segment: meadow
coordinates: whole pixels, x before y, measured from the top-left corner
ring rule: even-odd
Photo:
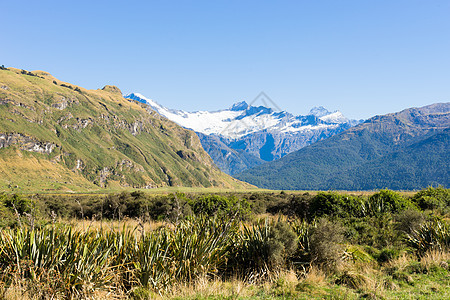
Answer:
[[[195,190],[152,192],[134,191],[104,194],[0,194],[0,297],[6,299],[307,299],[450,299],[450,269],[450,189],[431,187],[417,192],[400,193],[388,190],[365,193],[341,192],[314,192]]]

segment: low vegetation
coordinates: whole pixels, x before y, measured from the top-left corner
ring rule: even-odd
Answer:
[[[131,298],[136,299],[170,298],[175,299],[275,299],[296,298],[303,299],[344,298],[395,299],[399,298],[430,299],[449,299],[450,228],[448,221],[450,214],[450,189],[431,187],[407,196],[388,190],[382,190],[371,195],[363,196],[333,192],[320,192],[314,195],[284,192],[150,195],[139,191],[105,195],[36,195],[0,194],[0,218],[2,228],[0,232],[0,298],[15,299]]]

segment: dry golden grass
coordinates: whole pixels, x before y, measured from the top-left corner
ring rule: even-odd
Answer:
[[[327,283],[326,278],[326,274],[319,268],[315,266],[312,266],[301,281],[303,283],[307,283],[312,285],[325,286]]]
[[[405,270],[411,262],[415,260],[412,256],[412,255],[404,253],[397,258],[394,259],[386,263],[385,268],[393,270],[394,269],[402,272],[405,271]]]
[[[435,267],[443,267],[447,269],[448,269],[448,261],[450,261],[450,251],[447,249],[443,250],[431,250],[425,253],[425,255],[421,258],[420,263],[423,268],[427,270],[430,270],[430,268]]]
[[[51,297],[42,292],[44,291],[37,291],[21,284],[15,284],[6,289],[7,290],[0,291],[0,299],[9,300],[49,300],[68,299],[64,295],[54,296],[56,295],[51,296]],[[116,291],[114,292],[110,292],[98,290],[94,292],[94,294],[88,299],[99,300],[112,300],[129,299],[127,295]]]
[[[81,189],[90,190],[97,188],[77,172],[75,173],[58,164],[45,159],[39,159],[27,153],[23,153],[19,150],[15,151],[10,151],[9,155],[3,155],[0,159],[0,190],[14,189],[18,189],[21,193],[26,192],[47,191],[73,191],[71,190],[80,191]],[[58,183],[60,187],[57,185],[51,183]]]

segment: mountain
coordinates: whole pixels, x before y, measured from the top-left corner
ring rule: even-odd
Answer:
[[[106,86],[100,90],[89,90],[61,81],[42,71],[27,71],[10,68],[0,70],[0,190],[41,191],[58,190],[62,191],[99,189],[99,187],[116,188],[128,187],[145,188],[168,186],[211,187],[245,187],[249,186],[221,172],[203,149],[196,134],[157,114],[146,105],[124,98],[118,87]]]
[[[450,103],[438,103],[423,107],[406,109],[400,112],[374,117],[346,131],[325,140],[318,142],[286,156],[277,161],[272,162],[244,171],[235,177],[263,188],[283,189],[326,190],[330,189],[349,190],[365,190],[385,188],[398,189],[420,189],[432,185],[439,185],[450,186],[450,156],[449,151]]]
[[[124,97],[147,104],[158,113],[184,127],[194,130],[198,135],[204,148],[221,170],[229,174],[235,174],[268,161],[273,161],[315,142],[327,138],[343,131],[361,122],[354,120],[349,120],[338,111],[330,112],[322,107],[313,108],[307,116],[296,116],[284,111],[278,112],[263,106],[252,106],[245,102],[238,102],[227,109],[211,112],[207,111],[189,112],[165,108],[156,102],[138,93],[132,93]]]

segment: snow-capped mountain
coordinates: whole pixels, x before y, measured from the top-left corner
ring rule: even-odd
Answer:
[[[233,174],[267,161],[272,161],[312,143],[336,134],[361,122],[347,119],[340,111],[330,112],[322,107],[314,107],[307,116],[296,116],[284,111],[278,112],[263,106],[250,106],[245,101],[239,102],[227,109],[212,112],[206,111],[189,112],[165,108],[156,102],[138,93],[132,93],[125,96],[126,98],[148,104],[156,112],[186,128],[194,130],[199,136],[205,149],[221,169],[229,174]]]

